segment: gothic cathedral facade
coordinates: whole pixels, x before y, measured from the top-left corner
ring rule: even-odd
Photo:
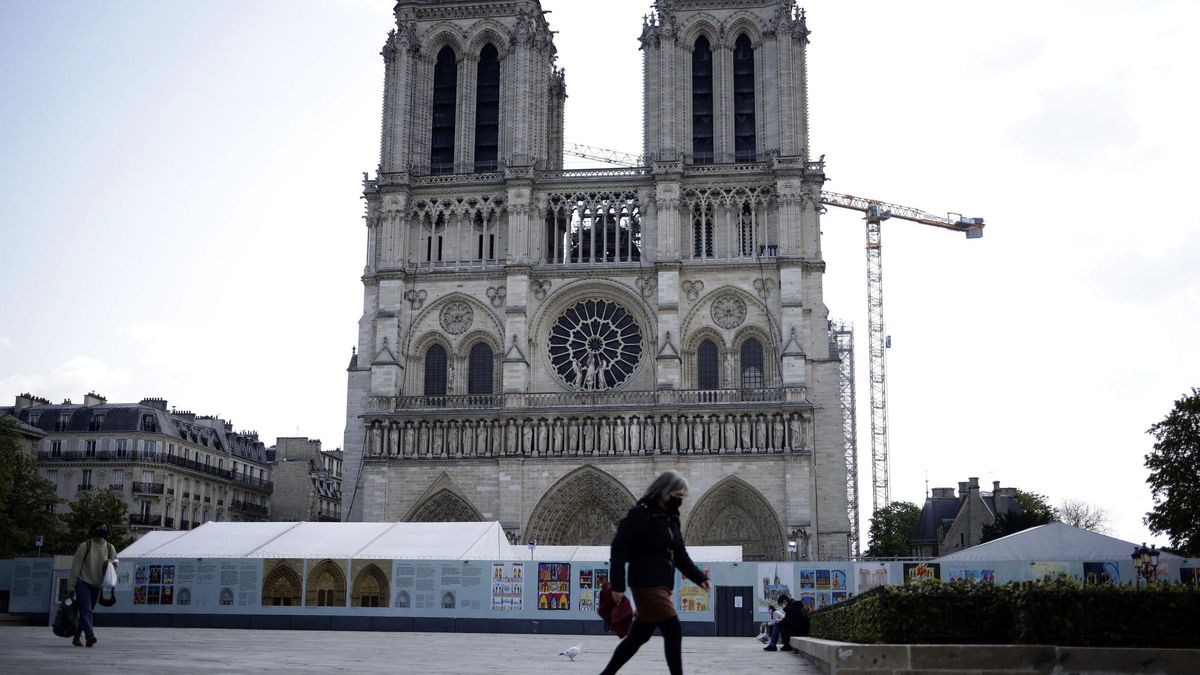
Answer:
[[[499,520],[514,541],[550,544],[609,544],[617,523],[655,475],[668,468],[682,471],[693,487],[682,513],[685,538],[692,545],[741,545],[746,560],[783,559],[795,540],[801,557],[838,558],[850,553],[838,370],[823,299],[819,220],[823,165],[808,158],[805,16],[792,0],[656,0],[639,37],[644,58],[644,160],[639,168],[563,170],[565,80],[540,0],[399,0],[383,54],[385,69],[380,167],[376,178],[364,178],[368,251],[358,345],[349,367],[345,442],[346,518],[373,521]]]

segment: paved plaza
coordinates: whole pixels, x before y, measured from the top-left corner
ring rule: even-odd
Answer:
[[[92,649],[72,647],[69,640],[54,636],[48,627],[0,627],[0,670],[9,673],[113,672],[118,673],[249,673],[278,672],[458,674],[492,673],[594,675],[602,669],[618,640],[613,636],[512,635],[453,633],[402,633],[143,628],[98,628],[99,643]],[[793,654],[763,652],[761,643],[751,638],[685,637],[684,662],[686,674],[755,675],[818,673],[806,660]],[[656,635],[621,672],[636,675],[667,674],[661,638]],[[573,663],[558,653],[580,643],[583,651]]]

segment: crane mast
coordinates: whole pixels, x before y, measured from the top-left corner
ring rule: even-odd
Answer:
[[[958,214],[949,214],[944,218],[913,208],[845,194],[821,191],[822,204],[863,212],[866,223],[867,282],[868,298],[868,338],[871,426],[872,506],[873,514],[890,504],[890,466],[886,372],[886,351],[888,339],[884,331],[881,222],[893,217],[965,233],[968,239],[982,237],[983,218],[964,218]]]

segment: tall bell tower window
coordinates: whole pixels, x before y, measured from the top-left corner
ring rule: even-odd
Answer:
[[[752,338],[745,341],[741,347],[741,364],[740,364],[742,387],[748,389],[759,389],[764,387],[764,367],[763,348],[758,340]]]
[[[424,361],[424,396],[445,396],[447,392],[447,354],[445,348],[437,343],[427,349]]]
[[[488,172],[497,170],[499,125],[500,81],[500,66],[497,49],[490,42],[481,50],[478,67],[476,99],[476,117],[474,158],[475,172]]]
[[[712,54],[709,40],[704,36],[700,36],[695,42],[692,54],[692,154],[694,164],[709,164],[714,161],[713,138],[713,85]]]
[[[734,86],[734,140],[736,161],[755,161],[756,157],[755,83],[754,60],[754,51],[748,36],[743,33],[737,38],[733,52]]]
[[[714,390],[719,388],[718,352],[714,343],[710,340],[705,340],[700,345],[697,351],[697,373],[698,377],[697,388],[701,390]]]
[[[431,149],[430,154],[430,173],[441,174],[453,173],[457,87],[457,60],[454,50],[446,45],[438,53],[434,70]]]
[[[478,343],[469,351],[468,393],[474,395],[489,395],[493,393],[494,379],[494,353],[490,346],[484,343]]]

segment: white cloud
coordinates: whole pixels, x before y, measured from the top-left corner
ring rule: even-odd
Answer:
[[[0,391],[10,395],[27,392],[53,399],[69,398],[78,401],[86,392],[93,391],[101,394],[128,385],[132,379],[130,372],[123,368],[111,366],[96,358],[81,354],[51,369],[49,373],[19,373],[0,378]]]

